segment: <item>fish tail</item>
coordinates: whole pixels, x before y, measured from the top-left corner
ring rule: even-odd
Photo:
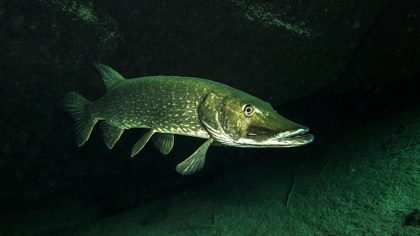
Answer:
[[[71,116],[72,116],[75,121],[75,134],[77,145],[81,146],[88,140],[91,133],[97,121],[88,111],[86,108],[93,103],[86,99],[76,92],[70,92],[63,98],[63,106],[64,110]]]

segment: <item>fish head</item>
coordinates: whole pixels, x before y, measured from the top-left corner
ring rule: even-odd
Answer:
[[[218,99],[211,99],[214,103],[206,107],[213,111],[206,114],[208,118],[203,120],[204,125],[210,134],[215,140],[225,145],[241,147],[292,147],[304,145],[313,141],[314,137],[312,134],[308,134],[309,128],[289,120],[277,113],[270,104],[260,99],[241,91],[236,93],[228,95]]]

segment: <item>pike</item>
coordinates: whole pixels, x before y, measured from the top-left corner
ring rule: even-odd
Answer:
[[[204,166],[206,153],[210,145],[216,145],[253,148],[275,148],[300,146],[312,142],[315,136],[307,133],[309,129],[285,118],[278,114],[269,103],[242,91],[220,83],[200,78],[172,76],[151,76],[127,79],[108,66],[101,64],[95,64],[104,82],[107,92],[100,98],[93,102],[87,100],[75,92],[69,92],[64,99],[63,109],[72,116],[75,121],[75,133],[77,145],[82,146],[88,139],[96,123],[101,120],[104,141],[108,148],[112,149],[121,136],[124,130],[134,128],[143,128],[148,130],[134,145],[131,152],[131,157],[136,156],[150,139],[163,155],[167,155],[171,151],[174,145],[174,135],[183,135],[206,139],[200,147],[186,159],[176,166],[176,172],[185,175],[189,175],[201,170]]]

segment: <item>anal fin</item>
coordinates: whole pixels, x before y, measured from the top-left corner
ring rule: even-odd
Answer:
[[[210,138],[204,143],[192,154],[185,160],[176,166],[176,171],[179,173],[183,175],[190,175],[195,173],[199,171],[204,167],[205,161],[206,153],[213,140],[214,139]]]
[[[120,128],[113,126],[105,122],[104,121],[101,125],[101,126],[103,133],[103,139],[108,148],[111,149],[113,148],[115,144],[120,138],[124,130]]]
[[[153,141],[154,145],[158,148],[161,153],[165,155],[169,153],[172,149],[174,145],[174,135],[172,134],[166,134],[158,133],[160,134],[156,134],[153,138]]]
[[[135,144],[132,149],[131,156],[132,157],[133,157],[139,153],[150,139],[155,132],[155,130],[151,129],[145,133]]]

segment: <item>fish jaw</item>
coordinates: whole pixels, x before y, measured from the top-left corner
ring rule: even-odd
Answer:
[[[279,133],[271,137],[264,139],[257,139],[253,138],[254,135],[249,135],[246,137],[240,138],[231,146],[243,147],[266,148],[280,148],[295,147],[300,146],[311,143],[314,139],[314,136],[312,134],[306,133],[310,130],[306,127],[302,127],[304,128],[299,128],[295,130],[290,130]]]
[[[309,132],[309,128],[305,127],[292,131],[288,131],[280,133],[274,137],[268,140],[268,145],[273,145],[273,147],[292,147],[301,146],[310,143],[314,140],[314,135],[307,133]]]

